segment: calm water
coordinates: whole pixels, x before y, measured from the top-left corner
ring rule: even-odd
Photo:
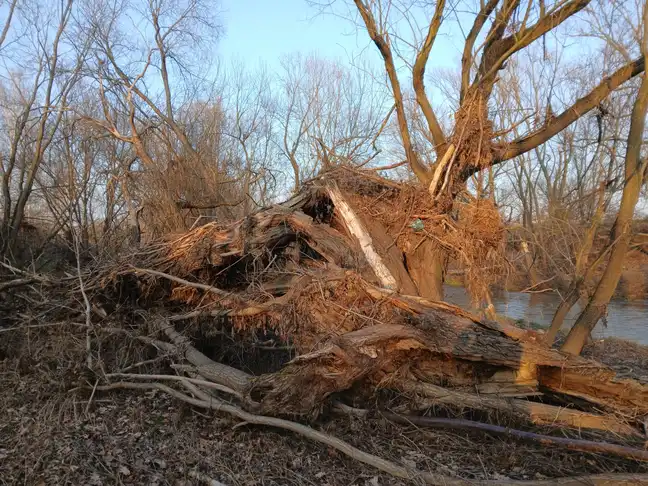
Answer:
[[[607,327],[604,327],[600,321],[595,328],[594,336],[600,338],[613,336],[635,341],[642,344],[648,345],[648,300],[631,302],[621,301],[612,301],[608,307]],[[553,293],[532,294],[515,292],[505,292],[492,298],[498,313],[514,319],[522,319],[529,322],[534,322],[548,327],[560,302],[559,296]],[[470,308],[470,300],[464,288],[446,286],[445,291],[445,297],[447,301],[465,308]],[[576,305],[565,320],[563,329],[568,329],[574,322],[581,310],[580,306]]]

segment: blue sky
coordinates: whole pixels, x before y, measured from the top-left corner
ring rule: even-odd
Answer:
[[[351,21],[328,13],[320,13],[317,8],[308,5],[307,0],[222,0],[222,17],[225,33],[218,46],[218,54],[224,61],[236,57],[251,66],[261,61],[273,69],[282,55],[298,52],[309,54],[314,53],[327,58],[348,62],[361,56],[363,60],[380,63],[379,56],[365,31],[357,29]],[[463,46],[463,36],[453,36],[452,40],[447,36],[440,36],[435,47],[435,65],[459,62],[460,50],[453,43]],[[338,1],[339,8],[343,10],[339,13],[346,13],[348,6],[353,6],[351,2]]]
[[[351,23],[329,15],[319,15],[316,9],[309,6],[305,0],[222,0],[225,34],[219,45],[218,53],[225,57],[238,57],[253,64],[260,60],[271,65],[282,55],[298,51],[303,52],[316,52],[326,57],[347,60],[350,55],[356,54],[360,51],[359,40]]]

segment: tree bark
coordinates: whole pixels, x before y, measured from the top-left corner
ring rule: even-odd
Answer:
[[[406,253],[406,263],[409,274],[417,287],[420,296],[433,301],[442,301],[444,298],[444,291],[443,286],[448,255],[446,250],[438,244],[427,238],[425,240],[410,251]]]
[[[582,285],[582,281],[579,281],[570,291],[566,298],[561,302],[553,317],[551,325],[545,336],[545,343],[550,346],[552,345],[555,340],[558,333],[562,327],[564,320],[572,308],[578,301],[580,297],[580,289]]]

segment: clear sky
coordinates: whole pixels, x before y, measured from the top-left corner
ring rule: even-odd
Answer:
[[[226,58],[237,57],[255,64],[259,59],[271,65],[282,55],[299,51],[304,52],[316,52],[326,57],[345,59],[359,51],[356,33],[351,23],[329,15],[318,15],[317,9],[309,6],[305,0],[222,0],[225,34],[219,45],[219,54]]]
[[[310,6],[306,0],[222,0],[223,22],[225,33],[218,47],[218,53],[224,61],[236,57],[251,66],[262,60],[272,69],[282,55],[298,52],[307,54],[315,53],[321,56],[347,62],[360,56],[364,60],[380,63],[379,55],[365,31],[357,29],[351,21],[328,13],[320,13],[317,8]],[[459,49],[452,44],[463,45],[463,38],[460,33],[460,38],[449,38],[454,36],[440,36],[434,49],[435,57],[434,64],[438,66],[440,61],[446,65],[459,60]],[[346,13],[346,8],[352,3],[339,1],[340,13]]]

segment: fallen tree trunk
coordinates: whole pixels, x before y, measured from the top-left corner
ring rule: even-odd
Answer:
[[[479,410],[491,413],[509,415],[523,421],[529,421],[536,424],[571,427],[579,429],[592,429],[608,431],[619,434],[641,436],[637,430],[621,419],[610,415],[599,415],[551,405],[517,399],[500,399],[458,391],[422,382],[406,382],[400,385],[401,391],[423,398],[413,400],[413,409],[423,410],[438,405],[451,406],[455,408]]]
[[[200,375],[246,395],[249,403],[268,415],[317,416],[333,394],[355,391],[370,393],[382,387],[426,395],[429,402],[488,411],[497,410],[532,422],[603,430],[632,435],[648,411],[648,386],[632,380],[616,380],[613,371],[599,363],[546,348],[538,334],[482,319],[449,304],[394,292],[394,286],[403,287],[403,266],[385,253],[393,248],[375,247],[375,233],[335,183],[311,186],[286,203],[264,209],[225,229],[211,223],[174,239],[148,247],[133,257],[138,266],[124,263],[96,282],[94,287],[125,294],[123,286],[137,284],[140,304],[150,298],[154,304],[163,296],[188,307],[185,313],[165,316],[171,322],[198,320],[211,315],[224,328],[242,332],[272,331],[299,355],[277,372],[254,377],[209,359],[168,323],[162,327],[167,338],[178,347]],[[534,400],[506,400],[502,397],[529,397]],[[571,407],[555,407],[556,398]]]

